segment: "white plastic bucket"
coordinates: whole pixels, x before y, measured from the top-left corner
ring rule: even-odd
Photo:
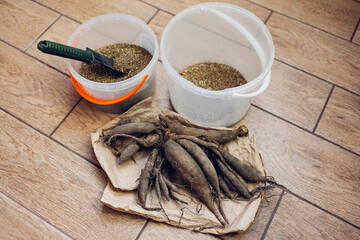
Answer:
[[[160,46],[163,65],[168,76],[170,99],[176,111],[184,117],[193,122],[206,126],[229,126],[237,122],[244,117],[250,107],[251,99],[265,90],[269,84],[271,76],[271,67],[273,63],[275,52],[271,34],[261,20],[247,10],[233,5],[222,3],[204,3],[186,9],[176,15],[167,25],[162,36]],[[216,62],[229,65],[240,71],[248,82],[244,85],[219,91],[212,91],[201,88],[181,77],[178,73],[189,66],[201,62]]]
[[[138,45],[146,49],[153,56],[149,64],[138,74],[128,79],[119,82],[109,83],[102,83],[91,81],[77,74],[82,62],[68,59],[68,67],[75,87],[83,97],[92,102],[101,110],[113,113],[119,113],[123,112],[139,101],[152,95],[155,90],[155,69],[158,58],[158,43],[155,34],[147,24],[138,18],[128,15],[115,13],[98,16],[87,21],[78,27],[72,34],[68,42],[68,46],[84,49],[88,47],[94,50],[101,47],[111,44],[120,43],[129,43]],[[107,100],[119,99],[124,96],[131,93],[143,80],[145,75],[149,75],[139,90],[133,95],[125,100],[117,101],[113,103]],[[91,100],[96,99],[96,101]]]

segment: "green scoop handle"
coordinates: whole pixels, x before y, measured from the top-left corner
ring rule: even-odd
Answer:
[[[85,62],[89,64],[95,63],[94,62],[94,56],[92,52],[90,51],[80,49],[61,44],[45,40],[44,41],[40,41],[37,46],[39,50],[45,53],[62,57],[68,58]]]

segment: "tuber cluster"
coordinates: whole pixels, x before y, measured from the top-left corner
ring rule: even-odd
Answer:
[[[216,129],[206,129],[189,126],[181,122],[173,120],[166,116],[160,115],[157,123],[151,122],[135,122],[129,117],[118,122],[115,127],[105,130],[100,137],[102,141],[117,157],[119,166],[130,159],[140,150],[146,148],[152,150],[140,175],[137,191],[137,202],[144,208],[150,210],[161,210],[161,208],[150,208],[146,206],[146,198],[151,188],[155,189],[160,205],[163,198],[167,201],[174,200],[186,204],[186,202],[178,197],[180,193],[172,178],[173,174],[169,170],[169,165],[180,176],[187,185],[192,193],[197,196],[199,200],[205,204],[223,226],[230,224],[222,208],[222,202],[223,198],[250,200],[267,187],[262,186],[250,191],[247,183],[268,183],[273,184],[274,180],[261,174],[258,170],[248,163],[240,160],[223,148],[221,144],[227,143],[239,137],[247,136],[249,130],[243,125],[238,128],[222,130]],[[125,138],[130,138],[129,143],[124,147],[119,143]]]

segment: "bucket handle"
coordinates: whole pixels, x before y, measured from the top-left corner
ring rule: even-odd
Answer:
[[[70,76],[73,84],[75,88],[82,97],[91,102],[96,104],[103,105],[110,105],[118,103],[127,99],[136,93],[141,87],[144,83],[145,81],[148,77],[148,75],[146,74],[138,85],[132,90],[128,93],[120,97],[113,99],[102,99],[96,98],[92,96],[88,93],[86,91],[80,83],[72,76],[71,72],[70,71]]]
[[[263,82],[259,88],[254,92],[247,94],[234,93],[233,96],[233,97],[238,98],[249,98],[254,97],[258,95],[264,91],[268,86],[270,82],[271,76],[271,70],[266,76]]]

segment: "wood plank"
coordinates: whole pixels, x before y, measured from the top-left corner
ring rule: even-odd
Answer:
[[[278,188],[274,188],[276,189],[269,190],[265,192],[265,197],[262,202],[253,224],[250,227],[245,233],[237,233],[224,235],[221,237],[225,240],[235,240],[241,238],[242,240],[246,240],[261,239],[263,233],[269,221],[272,214],[281,194],[282,190]]]
[[[5,0],[0,2],[0,38],[5,41],[20,49],[24,49],[38,36],[53,22],[60,15],[52,11],[31,1],[27,0],[21,0],[15,1]],[[31,26],[31,30],[29,30],[29,26]]]
[[[352,41],[353,42],[360,45],[360,28],[359,25],[355,33],[354,37]]]
[[[314,135],[304,131],[254,107],[251,107],[249,112],[245,118],[241,123],[245,124],[250,130],[254,132],[265,166],[268,175],[275,177],[276,181],[286,187],[291,191],[306,199],[331,212],[358,226],[360,225],[360,220],[358,216],[360,211],[360,203],[358,200],[360,197],[360,180],[357,176],[360,174],[360,157],[338,147]]]
[[[157,0],[144,0],[144,2],[146,2],[158,8],[174,14],[174,15],[183,10],[194,5],[207,2],[212,2],[208,0],[185,0],[179,1]],[[253,13],[264,22],[270,14],[270,10],[268,10],[264,8],[244,0],[222,0],[216,2],[222,2],[235,5],[244,8]]]
[[[360,83],[359,79],[360,73],[360,46],[351,43],[341,39],[281,15],[274,13],[270,18],[267,25],[272,35],[276,51],[276,58],[326,80],[344,87],[360,94]]]
[[[191,239],[198,240],[218,240],[219,238],[215,236],[209,234],[205,234],[191,231],[192,230],[188,230],[175,227],[162,223],[155,222],[151,220],[147,225],[146,227],[142,233],[139,238],[139,240],[151,240],[155,239],[160,240],[166,240],[170,239],[185,240]]]
[[[168,77],[165,71],[164,67],[162,63],[158,62],[156,70],[156,90],[154,95],[154,99],[161,110],[169,110],[174,111],[174,109],[171,103],[168,88]]]
[[[349,39],[352,35],[360,15],[360,4],[352,0],[316,0],[318,1],[306,0],[299,1],[295,0],[274,0],[270,1],[264,0],[251,0],[254,2],[271,9],[316,27],[337,35],[344,38]]]
[[[71,149],[95,163],[98,164],[91,145],[90,134],[117,116],[117,115],[103,112],[95,108],[95,106],[83,99],[74,109],[51,137],[62,143]],[[166,74],[162,64],[158,61],[156,69],[156,87],[155,100],[161,109],[166,110],[172,109],[172,105],[169,101],[169,96],[167,84]]]
[[[0,193],[0,235],[0,239],[72,239],[51,225],[32,213],[22,206],[6,196],[4,194]]]
[[[316,128],[316,133],[326,138],[359,154],[360,154],[360,96],[350,93],[342,89],[335,87],[330,98],[326,108],[321,119],[317,129]]]
[[[13,114],[34,127],[47,134],[50,134],[76,103],[80,97],[76,92],[69,78],[66,76],[37,61],[21,52],[1,42],[0,43],[0,65],[1,63],[0,75],[3,80],[0,83],[0,107]]]
[[[134,239],[145,222],[144,218],[114,211],[99,202],[108,180],[103,171],[36,131],[1,111],[0,116],[1,121],[0,132],[1,136],[0,141],[1,149],[6,149],[0,153],[0,191],[16,201],[48,222],[74,238],[79,239],[91,239],[95,236],[102,239],[116,239],[120,236],[124,239]]]
[[[154,32],[157,38],[158,43],[160,44],[163,31],[168,23],[173,17],[173,15],[172,15],[161,10],[157,12],[153,19],[152,18],[148,25]],[[159,58],[161,61],[161,53],[159,48]]]
[[[272,75],[270,84],[266,91],[253,99],[254,104],[295,124],[311,131],[313,130],[323,108],[331,89],[331,84],[329,84],[319,80],[312,76],[304,73],[278,61],[275,61],[272,68]]]
[[[60,43],[66,45],[69,38],[72,33],[80,24],[66,17],[62,16],[40,37],[40,39],[33,44],[26,52],[31,55],[52,66],[66,74],[70,74],[67,65],[67,60],[64,58],[42,53],[41,51],[37,49],[37,45],[39,41],[44,40],[48,40]]]
[[[154,17],[149,23],[149,27],[153,30],[157,38],[158,43],[160,44],[162,34],[164,29],[168,23],[173,17],[174,16],[170,14],[160,10]]]
[[[78,104],[74,109],[60,126],[54,133],[51,137],[62,143],[68,147],[91,161],[99,165],[92,148],[90,134],[95,131],[106,123],[113,119],[117,115],[105,113],[99,110],[91,103],[83,99]]]
[[[321,239],[359,239],[360,234],[360,230],[317,208],[289,194],[285,194],[267,233],[265,239]]]
[[[128,0],[118,1],[87,0],[80,0],[76,1],[66,0],[39,0],[37,1],[55,10],[80,22],[83,22],[100,15],[111,13],[122,13],[132,15],[137,17],[145,22],[146,22],[156,13],[156,8],[149,6],[149,5],[139,1]]]

